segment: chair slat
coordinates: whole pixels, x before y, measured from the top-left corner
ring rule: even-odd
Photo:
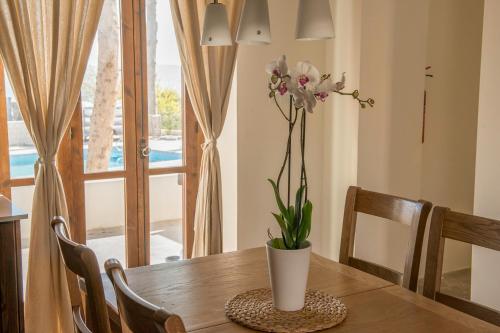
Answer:
[[[361,259],[350,257],[349,260],[349,266],[356,268],[365,272],[381,278],[392,283],[400,285],[402,282],[402,274],[396,271],[389,268],[365,261]]]
[[[75,329],[77,333],[92,333],[87,327],[83,319],[81,312],[81,308],[80,306],[77,306],[73,307],[73,318],[75,326]]]
[[[419,202],[399,197],[365,190],[361,190],[357,193],[355,209],[358,212],[383,218],[409,225],[410,225],[417,206]]]
[[[417,287],[421,253],[426,223],[432,204],[425,201],[416,201],[391,195],[364,190],[358,187],[351,186],[347,191],[342,232],[339,262],[348,265],[352,265],[359,269],[380,277],[394,283],[400,284],[404,287],[416,292]],[[402,274],[388,268],[359,259],[354,258],[354,250],[355,234],[357,219],[357,213],[363,213],[395,221],[410,226],[410,240],[406,254],[404,273]]]
[[[500,326],[500,312],[480,304],[446,294],[441,293],[437,292],[435,296],[435,300],[446,305],[454,308],[462,312],[464,312],[472,316],[499,326]]]
[[[449,212],[446,217],[446,222],[443,227],[442,236],[475,245],[495,250],[500,252],[500,221],[454,212]]]
[[[485,218],[451,211],[448,207],[435,207],[433,213],[430,226],[423,295],[473,316],[496,325],[500,327],[500,311],[495,310],[468,300],[459,298],[446,294],[440,292],[440,286],[441,282],[445,239],[449,238],[487,248],[500,251],[500,221]]]
[[[81,331],[85,332],[82,326],[83,324],[88,331],[95,333],[111,333],[111,331],[102,282],[96,256],[91,249],[84,245],[73,242],[69,237],[65,221],[62,217],[55,217],[51,223],[52,228],[57,238],[58,244],[66,267],[80,278],[85,279],[86,293],[87,297],[85,302],[86,314],[85,322],[84,324],[80,314],[80,309],[77,310],[73,309],[74,320],[75,324]],[[80,317],[75,317],[75,315],[80,315]]]

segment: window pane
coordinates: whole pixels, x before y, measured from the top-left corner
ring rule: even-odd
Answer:
[[[146,0],[146,25],[147,41],[148,95],[149,135],[149,146],[151,150],[149,160],[151,168],[175,166],[182,166],[183,154],[183,87],[181,66],[170,8],[169,1]]]
[[[120,9],[118,0],[105,0],[103,10],[85,74],[81,90],[82,102],[84,162],[86,173],[100,172],[124,169],[122,93],[122,73],[120,23]]]
[[[27,178],[34,177],[34,165],[38,157],[38,155],[24,122],[19,109],[19,106],[6,72],[4,74],[5,80],[7,112],[8,130],[10,169],[10,178]]]
[[[34,190],[34,186],[24,186],[20,187],[11,187],[12,200],[13,204],[20,209],[24,211],[29,213],[28,219],[21,221],[21,238],[22,260],[23,290],[26,293],[26,288],[28,261],[30,241],[31,225],[31,217],[32,203]]]
[[[117,258],[124,266],[126,262],[125,249],[125,182],[123,178],[119,178],[85,182],[85,206],[87,237],[87,244],[96,254],[98,261],[100,270],[104,272],[104,262],[110,258]]]
[[[150,264],[157,264],[180,259],[183,257],[183,235],[182,224],[183,192],[182,188],[183,178],[183,174],[165,174],[167,175],[149,176],[151,233],[150,242]]]

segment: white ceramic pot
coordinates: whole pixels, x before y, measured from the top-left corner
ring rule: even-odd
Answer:
[[[304,307],[305,295],[309,271],[311,247],[311,243],[306,241],[301,249],[293,250],[286,250],[276,249],[271,246],[271,241],[267,241],[267,250],[268,266],[273,298],[274,307],[283,311],[296,311],[300,310]]]

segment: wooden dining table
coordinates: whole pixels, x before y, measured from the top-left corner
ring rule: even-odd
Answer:
[[[225,303],[234,296],[247,290],[270,287],[265,248],[251,249],[206,257],[128,269],[125,271],[131,289],[146,300],[181,316],[188,332],[207,333],[240,333],[254,331],[231,322],[225,315],[224,310]],[[322,332],[466,332],[500,332],[500,328],[460,312],[396,285],[358,270],[313,254],[311,260],[308,288],[326,292],[339,298],[348,307],[348,316],[342,324]],[[104,282],[105,293],[108,305],[116,310],[116,300],[109,280]]]

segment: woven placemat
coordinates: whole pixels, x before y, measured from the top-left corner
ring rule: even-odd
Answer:
[[[231,320],[241,325],[252,329],[267,332],[292,333],[301,333],[314,332],[330,328],[342,322],[345,318],[347,314],[347,310],[346,306],[334,297],[328,294],[318,291],[311,290],[307,291],[305,301],[305,306],[301,311],[288,312],[277,310],[273,306],[271,289],[256,289],[245,292],[234,297],[227,302],[225,306],[225,312],[227,317]]]

